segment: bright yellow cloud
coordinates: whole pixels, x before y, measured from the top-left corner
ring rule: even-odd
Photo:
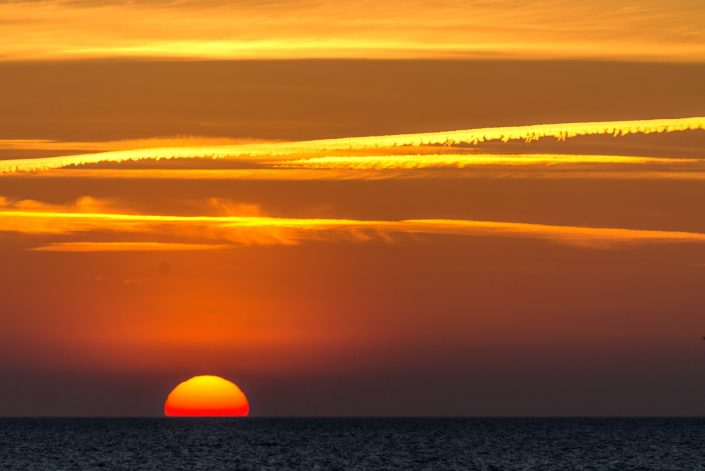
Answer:
[[[189,147],[197,147],[219,145],[248,144],[256,142],[262,142],[261,140],[200,136],[174,136],[172,137],[163,137],[109,141],[69,142],[43,139],[0,139],[0,149],[7,150],[69,151],[106,151],[154,148],[161,148],[170,146]]]
[[[368,220],[322,218],[282,218],[258,216],[185,216],[142,214],[4,210],[0,214],[0,231],[34,234],[75,235],[106,234],[141,234],[156,237],[167,235],[197,240],[199,244],[216,241],[224,247],[235,245],[292,245],[313,240],[335,240],[363,242],[373,239],[392,240],[392,236],[407,234],[438,234],[462,236],[484,236],[533,238],[580,246],[607,246],[626,243],[705,243],[705,234],[696,232],[567,226],[512,222],[440,219]],[[105,248],[99,244],[75,242],[62,246],[69,251],[90,251],[90,247]],[[62,245],[53,243],[39,250],[61,251]],[[147,246],[138,244],[134,248],[139,251]],[[119,248],[129,249],[130,245],[126,243]]]
[[[353,171],[337,169],[233,169],[69,169],[55,170],[34,174],[20,174],[12,178],[83,179],[133,180],[221,180],[244,181],[345,181],[358,180],[429,179],[435,178],[450,179],[464,178],[509,179],[583,179],[606,180],[671,180],[698,181],[705,180],[705,171],[686,168],[664,171],[651,168],[634,168],[611,170],[607,168],[585,170],[569,165],[551,165],[537,169],[529,165],[523,166],[515,165],[505,170],[500,171],[495,167],[488,169],[457,170],[457,168],[407,169],[361,169]],[[672,167],[677,164],[663,163]]]
[[[11,1],[0,2],[0,57],[11,59],[66,59],[100,57],[166,57],[195,59],[350,58],[453,58],[476,57],[549,58],[596,58],[701,61],[705,59],[705,7],[700,0],[633,0],[576,2],[567,0],[532,2],[518,0],[435,2],[408,0],[314,2],[306,0],[282,0],[267,2],[212,0],[156,1],[71,1],[61,0]]]
[[[283,156],[291,156],[290,160],[300,159],[302,155],[341,151],[373,149],[392,149],[404,146],[415,147],[434,145],[476,144],[492,141],[508,142],[514,140],[532,141],[549,137],[561,140],[581,136],[604,135],[623,136],[633,134],[669,133],[696,130],[705,130],[705,117],[618,121],[563,123],[505,127],[498,127],[438,132],[358,137],[291,142],[185,147],[150,148],[30,159],[0,160],[0,173],[36,172],[73,166],[111,162],[116,163],[145,160],[194,159],[237,159],[271,166],[274,158],[281,160]],[[593,157],[593,159],[610,159],[615,157]],[[550,157],[556,161],[562,157]],[[281,162],[273,162],[280,167]],[[466,157],[468,162],[473,158]],[[408,160],[415,158],[407,156]]]
[[[597,164],[621,164],[625,165],[646,164],[663,164],[670,165],[682,163],[702,163],[701,159],[656,158],[650,157],[595,155],[543,154],[523,154],[509,155],[487,154],[414,154],[410,155],[360,156],[338,156],[316,157],[284,161],[279,164],[283,167],[311,169],[343,169],[354,170],[446,168],[462,168],[478,166],[511,166]]]

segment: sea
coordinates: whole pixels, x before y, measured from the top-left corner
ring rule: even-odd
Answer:
[[[0,469],[19,470],[144,469],[185,470],[537,470],[705,470],[705,419],[673,418],[456,418],[249,418],[245,419],[133,418],[11,418],[0,420]]]

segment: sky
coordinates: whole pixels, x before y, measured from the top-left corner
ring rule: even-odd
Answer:
[[[0,2],[0,381],[0,416],[160,416],[169,390],[191,376],[214,373],[235,381],[247,395],[253,416],[409,415],[540,416],[702,415],[705,411],[703,284],[705,280],[705,42],[701,1],[370,2],[242,1],[37,1]]]
[[[603,0],[581,1],[557,0],[456,0],[434,1],[410,0],[361,1],[343,0],[328,2],[312,0],[5,0],[0,5],[0,56],[10,60],[144,57],[217,59],[346,58],[366,59],[375,58],[588,58],[698,62],[705,58],[705,7],[700,0]]]

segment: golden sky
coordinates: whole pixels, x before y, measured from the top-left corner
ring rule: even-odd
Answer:
[[[255,415],[703,415],[705,381],[702,374],[703,292],[705,277],[705,10],[701,1],[473,1],[455,2],[139,1],[0,1],[0,380],[0,415],[159,415],[167,392],[189,376],[215,374],[234,380],[246,392]]]
[[[0,2],[0,58],[11,60],[148,57],[198,59],[387,58],[554,58],[584,58],[699,62],[705,59],[705,7],[700,0],[618,0],[569,1],[565,0],[432,1],[407,0],[375,1],[338,1],[280,0],[276,1],[222,0],[90,1],[54,0],[16,1]]]

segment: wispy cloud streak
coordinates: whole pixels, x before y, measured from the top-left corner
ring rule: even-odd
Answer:
[[[36,172],[82,165],[148,160],[175,159],[242,159],[248,161],[256,161],[264,165],[272,165],[269,159],[291,156],[291,160],[327,152],[414,147],[429,145],[441,145],[476,144],[492,141],[508,142],[514,140],[523,140],[528,142],[550,137],[560,140],[581,136],[600,135],[623,136],[633,134],[669,133],[693,130],[705,130],[705,117],[623,121],[589,122],[531,125],[527,126],[499,127],[439,132],[360,137],[291,142],[216,146],[151,148],[43,158],[4,160],[0,161],[0,173]]]
[[[336,156],[316,157],[284,161],[276,164],[286,168],[349,170],[386,169],[455,168],[463,168],[477,166],[517,166],[583,164],[622,164],[626,165],[645,164],[664,164],[669,165],[685,163],[703,163],[702,159],[665,158],[626,156],[594,155],[540,154],[500,155],[496,154],[411,154],[407,155],[359,156]]]
[[[231,247],[230,245],[220,244],[173,243],[168,242],[88,242],[66,242],[52,243],[42,246],[32,248],[33,251],[52,252],[150,252],[189,251],[204,251],[225,249]]]
[[[146,148],[181,147],[191,147],[221,145],[246,144],[264,141],[249,139],[238,139],[219,137],[197,136],[174,136],[170,137],[160,137],[140,139],[131,139],[108,141],[92,141],[84,142],[60,141],[45,139],[0,139],[0,149],[11,150],[65,151],[84,151],[89,152],[142,149]]]
[[[92,233],[133,234],[148,234],[153,236],[176,235],[190,239],[185,244],[212,242],[231,245],[291,245],[314,240],[368,241],[373,239],[392,240],[393,235],[433,234],[471,236],[518,237],[541,239],[572,245],[600,247],[629,243],[705,243],[705,234],[696,232],[567,226],[514,222],[438,219],[372,220],[317,218],[285,218],[250,216],[184,216],[168,215],[5,210],[0,212],[0,231],[35,234],[76,235],[85,236]],[[82,252],[89,245],[66,245]],[[56,250],[61,250],[61,245],[48,245]],[[121,248],[128,249],[130,245],[126,244]],[[137,245],[137,249],[146,247]]]
[[[316,2],[305,0],[247,1],[220,0],[152,1],[46,0],[24,1],[7,0],[0,2],[0,59],[74,59],[78,57],[174,57],[195,59],[354,58],[439,58],[446,57],[573,58],[594,58],[702,61],[705,56],[703,43],[704,9],[700,0],[621,0],[618,4],[605,0],[584,1],[464,0],[441,2],[406,0]]]

